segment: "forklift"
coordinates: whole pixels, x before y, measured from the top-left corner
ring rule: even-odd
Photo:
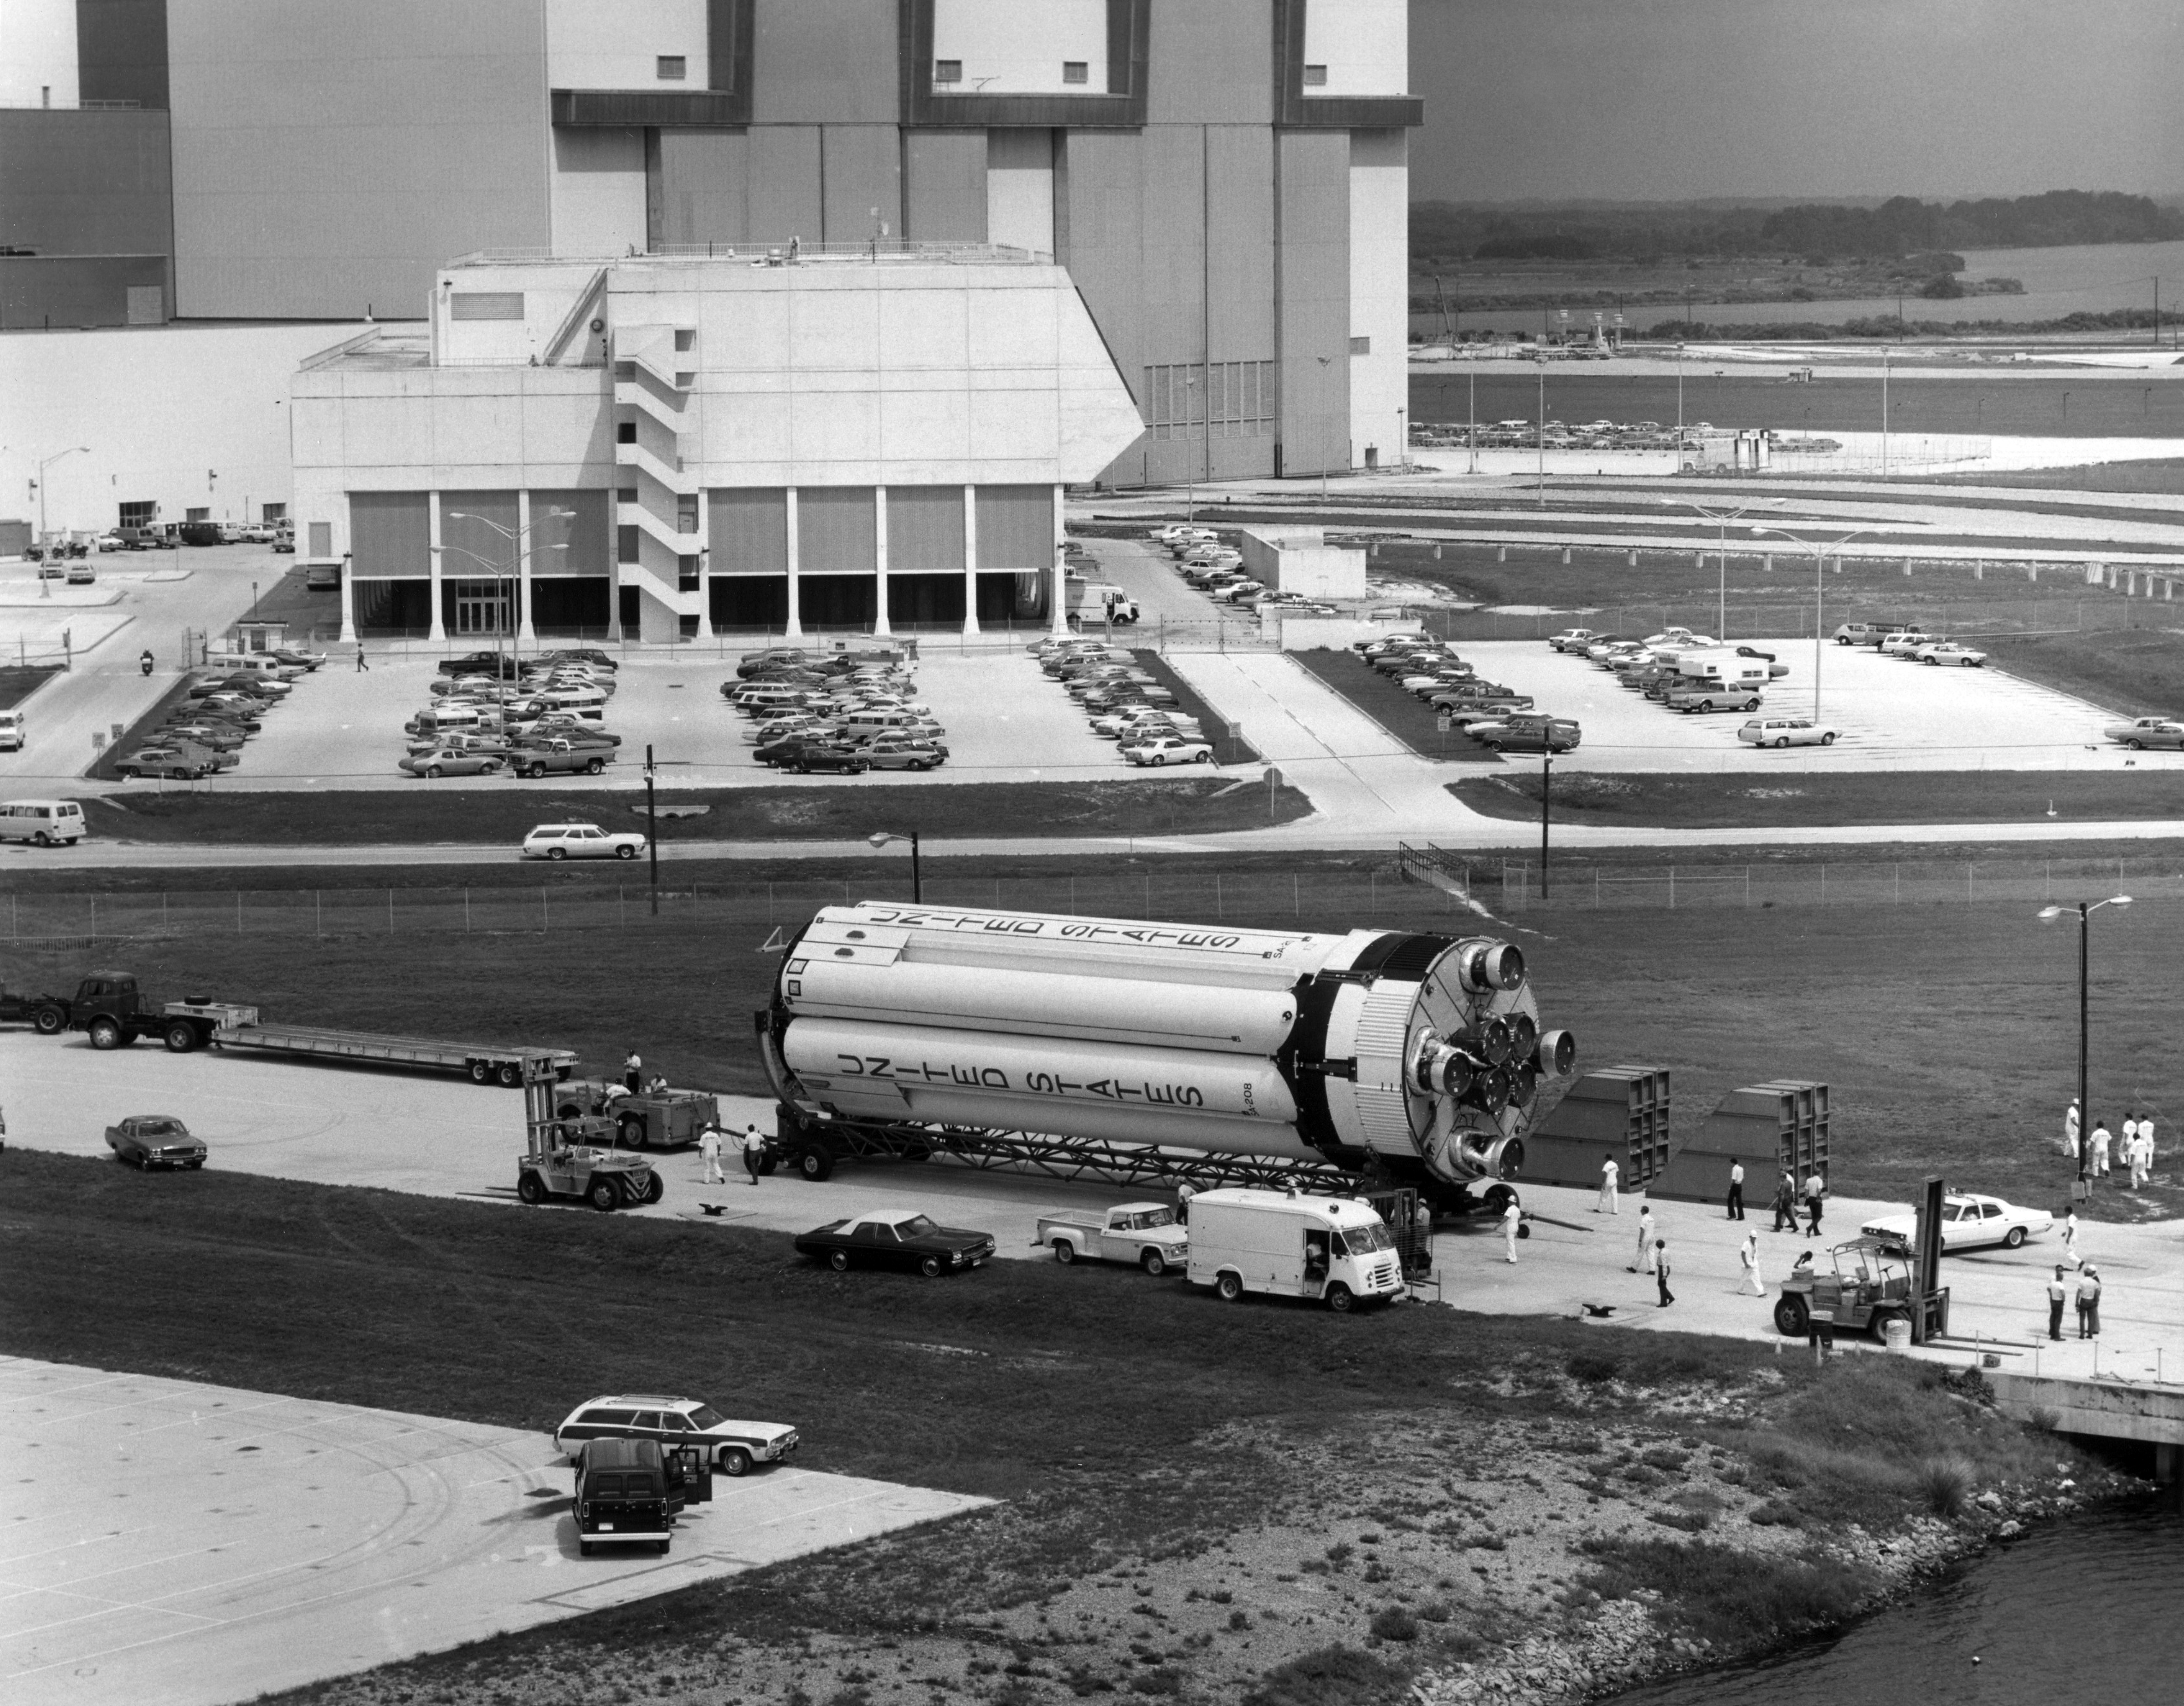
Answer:
[[[558,1092],[563,1090],[552,1055],[527,1052],[521,1062],[526,1101],[526,1151],[520,1161],[516,1194],[523,1203],[536,1206],[554,1199],[586,1201],[600,1211],[659,1201],[665,1195],[665,1182],[644,1158],[614,1148],[614,1121],[597,1115],[561,1115]]]

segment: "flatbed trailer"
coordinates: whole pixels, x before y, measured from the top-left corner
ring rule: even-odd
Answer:
[[[426,1039],[300,1025],[263,1023],[256,1008],[221,1003],[183,1001],[167,1003],[164,1011],[170,1018],[190,1022],[170,1025],[164,1034],[167,1046],[176,1053],[209,1045],[381,1064],[465,1073],[474,1083],[521,1089],[526,1058],[544,1058],[558,1079],[569,1078],[578,1062],[575,1051]]]

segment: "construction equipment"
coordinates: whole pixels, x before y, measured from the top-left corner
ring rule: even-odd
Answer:
[[[629,1149],[680,1147],[696,1143],[706,1124],[718,1118],[717,1098],[713,1093],[676,1089],[630,1092],[619,1081],[597,1079],[570,1079],[560,1082],[556,1096],[556,1114],[563,1119],[597,1114],[610,1120],[617,1142]]]
[[[1916,1298],[1911,1266],[1899,1247],[1878,1239],[1860,1237],[1833,1247],[1829,1270],[1800,1265],[1782,1282],[1773,1313],[1777,1329],[1786,1335],[1803,1338],[1814,1319],[1830,1322],[1835,1329],[1849,1332],[1869,1331],[1876,1341],[1885,1341],[1889,1321],[1902,1320],[1908,1326],[1917,1313],[1931,1313],[1946,1332],[1948,1289],[1942,1286]]]
[[[614,1148],[614,1122],[602,1116],[561,1117],[558,1106],[560,1084],[555,1057],[548,1051],[534,1051],[525,1056],[520,1064],[526,1101],[526,1148],[518,1167],[517,1196],[533,1207],[554,1199],[583,1200],[601,1211],[660,1201],[665,1195],[664,1181],[643,1157]]]

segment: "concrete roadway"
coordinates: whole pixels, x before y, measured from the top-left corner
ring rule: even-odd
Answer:
[[[715,1500],[686,1509],[668,1558],[627,1548],[581,1558],[569,1508],[570,1468],[543,1434],[93,1369],[0,1358],[0,1444],[17,1472],[0,1553],[0,1689],[15,1706],[217,1706],[617,1605],[963,1511],[989,1501],[793,1467],[714,1482]]]

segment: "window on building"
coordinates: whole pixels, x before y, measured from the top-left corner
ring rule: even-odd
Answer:
[[[197,522],[209,521],[209,507],[187,507],[185,513],[185,521]]]
[[[1352,336],[1349,341],[1349,353],[1353,355],[1369,355],[1371,352],[1370,336]]]
[[[638,489],[634,486],[616,488],[616,497],[617,503],[624,503],[633,504],[638,501]]]
[[[450,315],[454,321],[521,321],[524,318],[524,298],[522,292],[454,292],[450,296]]]
[[[694,330],[677,329],[674,335],[674,348],[678,353],[691,351],[694,346]]]
[[[687,62],[685,55],[662,55],[657,57],[657,77],[664,81],[682,81],[687,78]]]
[[[119,506],[119,525],[124,527],[148,527],[155,521],[158,505],[153,501],[121,502]]]
[[[632,525],[617,526],[617,561],[623,563],[635,563],[640,560],[639,528]]]
[[[934,63],[933,81],[936,84],[959,84],[962,79],[962,62],[959,59],[937,59]]]
[[[695,533],[699,529],[699,497],[696,493],[677,494],[677,529],[679,532]]]
[[[1327,64],[1307,64],[1303,69],[1303,84],[1308,87],[1326,86],[1329,80]]]
[[[276,524],[285,523],[287,518],[287,505],[283,502],[266,502],[261,507],[261,520],[266,524]]]
[[[694,555],[682,555],[678,557],[678,590],[684,592],[695,592],[700,590],[701,566],[699,556]]]
[[[616,423],[616,443],[634,443],[638,442],[636,421],[631,421]]]
[[[1273,434],[1279,410],[1278,373],[1273,360],[1147,366],[1141,407],[1155,439],[1266,437]]]
[[[1065,61],[1063,66],[1063,81],[1065,84],[1082,85],[1089,83],[1089,63],[1083,61]]]

